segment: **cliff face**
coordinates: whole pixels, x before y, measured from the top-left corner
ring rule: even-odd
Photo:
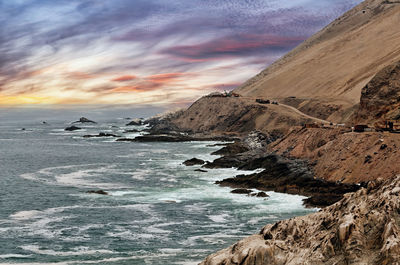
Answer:
[[[383,119],[400,119],[400,61],[386,67],[376,74],[372,80],[361,90],[360,106],[353,119],[357,123],[371,123],[378,122]]]
[[[356,192],[347,194],[341,201],[318,212],[307,216],[294,218],[265,226],[259,234],[251,236],[242,240],[228,248],[211,255],[204,260],[200,265],[249,265],[268,264],[272,265],[323,264],[339,265],[352,264],[373,265],[400,264],[400,176],[394,180],[370,182],[367,188],[363,188]]]
[[[338,181],[346,183],[359,183],[373,180],[379,177],[386,179],[392,178],[400,172],[400,156],[397,149],[400,145],[400,134],[378,133],[374,132],[359,133],[349,132],[344,129],[337,129],[313,128],[311,129],[299,128],[293,130],[283,138],[270,145],[270,149],[275,152],[282,155],[294,158],[309,160],[313,167],[315,177],[330,181]]]

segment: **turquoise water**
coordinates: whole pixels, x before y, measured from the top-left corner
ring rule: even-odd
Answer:
[[[126,120],[115,117],[100,119],[98,124],[84,126],[84,131],[66,132],[62,129],[69,125],[69,119],[53,117],[49,124],[42,124],[40,120],[19,118],[5,119],[0,118],[0,264],[189,264],[196,264],[209,254],[228,246],[242,237],[258,232],[262,225],[313,211],[302,206],[303,197],[269,192],[270,199],[256,198],[230,193],[230,189],[213,185],[215,181],[241,173],[234,169],[210,170],[206,173],[193,171],[199,167],[186,167],[181,164],[184,160],[194,157],[210,160],[215,159],[210,153],[219,148],[208,146],[216,142],[163,143],[135,143],[117,142],[112,138],[82,138],[82,135],[106,132],[132,137],[139,134],[124,134]],[[109,196],[85,193],[95,189],[102,189],[108,192]]]

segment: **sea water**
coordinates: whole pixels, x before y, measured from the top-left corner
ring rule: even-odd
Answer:
[[[209,169],[205,172],[194,171],[201,166],[185,167],[181,162],[194,157],[210,161],[218,157],[210,154],[221,147],[212,146],[218,142],[151,143],[117,142],[112,137],[96,138],[82,138],[85,134],[111,133],[125,137],[132,138],[142,133],[125,133],[126,128],[143,130],[143,126],[124,126],[129,121],[117,116],[115,111],[97,116],[97,124],[75,124],[84,130],[71,132],[63,131],[72,122],[60,111],[44,123],[37,115],[30,117],[30,110],[20,111],[11,118],[3,113],[0,117],[0,264],[197,264],[208,255],[260,230],[264,225],[295,216],[304,215],[313,211],[302,206],[303,197],[299,196],[268,192],[269,198],[258,198],[229,193],[231,189],[217,186],[213,182],[242,173],[249,174],[253,172],[230,169]],[[105,190],[109,195],[89,194],[87,190]]]

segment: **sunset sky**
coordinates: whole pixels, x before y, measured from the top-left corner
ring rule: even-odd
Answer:
[[[241,84],[344,12],[360,2],[360,0],[293,0],[287,1],[267,0],[59,0],[0,0],[0,105],[41,104],[152,104],[168,105],[188,103],[205,94],[218,90],[229,90]]]

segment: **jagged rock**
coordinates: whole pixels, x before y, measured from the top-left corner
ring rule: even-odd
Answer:
[[[103,190],[89,190],[91,191],[87,191],[86,193],[93,194],[105,195],[109,195],[108,193]]]
[[[400,217],[399,213],[400,205],[399,195],[400,191],[400,176],[393,180],[370,182],[368,186],[356,192],[347,194],[342,200],[313,214],[294,218],[267,225],[257,234],[244,239],[229,247],[207,257],[200,265],[254,265],[258,264],[281,265],[314,264],[319,265],[343,265],[347,264],[374,265],[399,264],[400,256]]]
[[[240,142],[235,142],[233,143],[227,144],[226,146],[212,153],[212,155],[233,155],[246,152],[249,151],[249,148],[244,144]]]
[[[117,135],[108,133],[101,132],[97,135],[86,135],[82,136],[85,138],[89,138],[104,137],[120,137],[118,136]]]
[[[84,117],[81,117],[78,121],[72,122],[75,123],[97,123]]]
[[[259,192],[257,193],[251,193],[250,196],[254,197],[258,197],[265,198],[270,196],[264,192]]]
[[[231,193],[238,194],[248,194],[252,193],[252,190],[240,188],[236,189],[235,189],[231,191]]]
[[[400,106],[400,61],[386,67],[377,73],[367,85],[362,89],[359,108],[355,114],[354,121],[358,123],[372,123],[384,118],[387,119],[396,119],[397,114]]]
[[[66,128],[65,127],[65,131],[70,131],[81,130],[81,128],[76,126],[71,126]]]
[[[194,158],[187,160],[182,163],[187,166],[202,165],[206,162],[205,161],[200,159]]]
[[[260,168],[264,168],[263,172],[246,175],[239,175],[235,177],[216,182],[216,184],[233,188],[244,188],[246,189],[253,188],[265,191],[272,191],[293,194],[298,194],[312,197],[305,200],[305,205],[310,206],[324,207],[332,204],[340,200],[345,193],[357,191],[361,187],[354,184],[347,184],[334,182],[330,182],[320,179],[316,179],[308,167],[306,161],[287,159],[275,154],[256,155],[250,152],[245,156],[241,155],[234,157],[223,157],[215,160],[211,163],[207,163],[204,167],[208,168],[225,167],[236,167],[243,170],[252,170]]]
[[[135,119],[131,121],[127,124],[125,125],[128,126],[139,126],[143,124],[143,121],[140,119]]]

